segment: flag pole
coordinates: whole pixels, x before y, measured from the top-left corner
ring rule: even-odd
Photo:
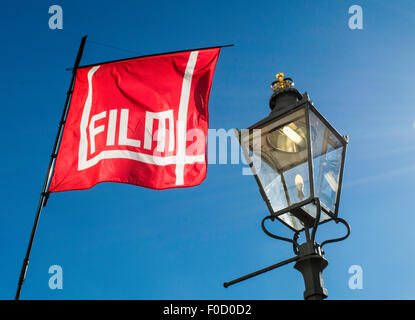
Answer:
[[[58,132],[56,137],[47,172],[40,198],[31,234],[25,257],[23,263],[19,279],[16,293],[15,300],[19,300],[20,295],[23,283],[25,279],[28,266],[29,262],[29,259],[34,239],[40,216],[43,207],[46,206],[49,195],[48,188],[51,177],[52,176],[55,159],[56,159],[59,147],[59,142],[62,135],[70,100],[72,95],[76,74],[80,63],[84,48],[87,36],[83,36],[72,71],[72,77],[66,99],[59,126]]]

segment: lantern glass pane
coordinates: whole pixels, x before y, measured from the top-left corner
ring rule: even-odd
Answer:
[[[295,230],[298,231],[302,230],[304,227],[304,226],[303,222],[293,215],[293,214],[289,212],[278,216],[277,218],[281,221],[288,225]]]
[[[290,226],[297,231],[301,231],[304,227],[304,223],[299,219],[292,214],[292,213],[289,212],[278,216],[278,220],[279,219]],[[313,203],[309,203],[301,207],[307,214],[313,218],[316,218],[317,212],[317,207]],[[331,217],[321,210],[319,223],[331,219]]]
[[[287,199],[281,179],[283,177],[272,167],[271,167],[267,161],[261,161],[261,157],[254,153],[252,153],[250,157],[258,177],[260,181],[266,195],[274,211],[274,212],[282,209],[288,206]]]
[[[301,109],[284,116],[251,131],[243,130],[241,136],[241,145],[248,162],[252,164],[253,171],[257,176],[266,196],[268,199],[274,212],[284,209],[289,206],[310,198],[310,189],[307,140],[307,126],[306,117],[304,109]]]
[[[341,142],[336,136],[313,111],[310,110],[309,115],[312,148],[313,168],[314,190],[315,196],[319,198],[322,205],[333,213],[335,213],[337,194],[339,187],[339,183],[340,169],[342,165],[342,158],[343,146]]]

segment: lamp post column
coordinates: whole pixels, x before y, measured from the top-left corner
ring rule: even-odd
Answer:
[[[324,288],[324,284],[322,274],[323,270],[328,266],[328,262],[323,256],[320,248],[318,246],[316,249],[313,242],[309,241],[299,246],[299,253],[300,257],[295,264],[294,268],[301,272],[303,276],[305,284],[304,299],[307,300],[322,300],[327,298],[328,294],[326,288]]]

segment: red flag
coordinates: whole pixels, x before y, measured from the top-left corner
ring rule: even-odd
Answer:
[[[116,182],[132,184],[155,189],[192,186],[200,184],[205,178],[207,169],[206,144],[208,128],[208,99],[215,67],[219,54],[220,48],[215,48],[143,57],[79,68],[52,179],[49,188],[50,192],[87,189],[101,182]]]

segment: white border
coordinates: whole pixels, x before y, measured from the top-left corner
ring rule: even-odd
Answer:
[[[129,159],[150,164],[163,166],[176,164],[176,185],[184,185],[184,165],[198,162],[205,163],[205,154],[194,156],[186,156],[186,149],[187,116],[192,78],[198,55],[198,51],[193,51],[190,54],[184,75],[179,107],[179,112],[177,124],[177,156],[163,157],[137,152],[126,150],[108,150],[104,151],[87,161],[88,142],[87,137],[87,128],[91,109],[93,89],[92,88],[92,78],[95,73],[101,66],[95,66],[91,68],[87,75],[88,83],[88,94],[83,111],[80,126],[80,138],[78,162],[78,171],[87,169],[95,165],[100,161],[104,159]]]

